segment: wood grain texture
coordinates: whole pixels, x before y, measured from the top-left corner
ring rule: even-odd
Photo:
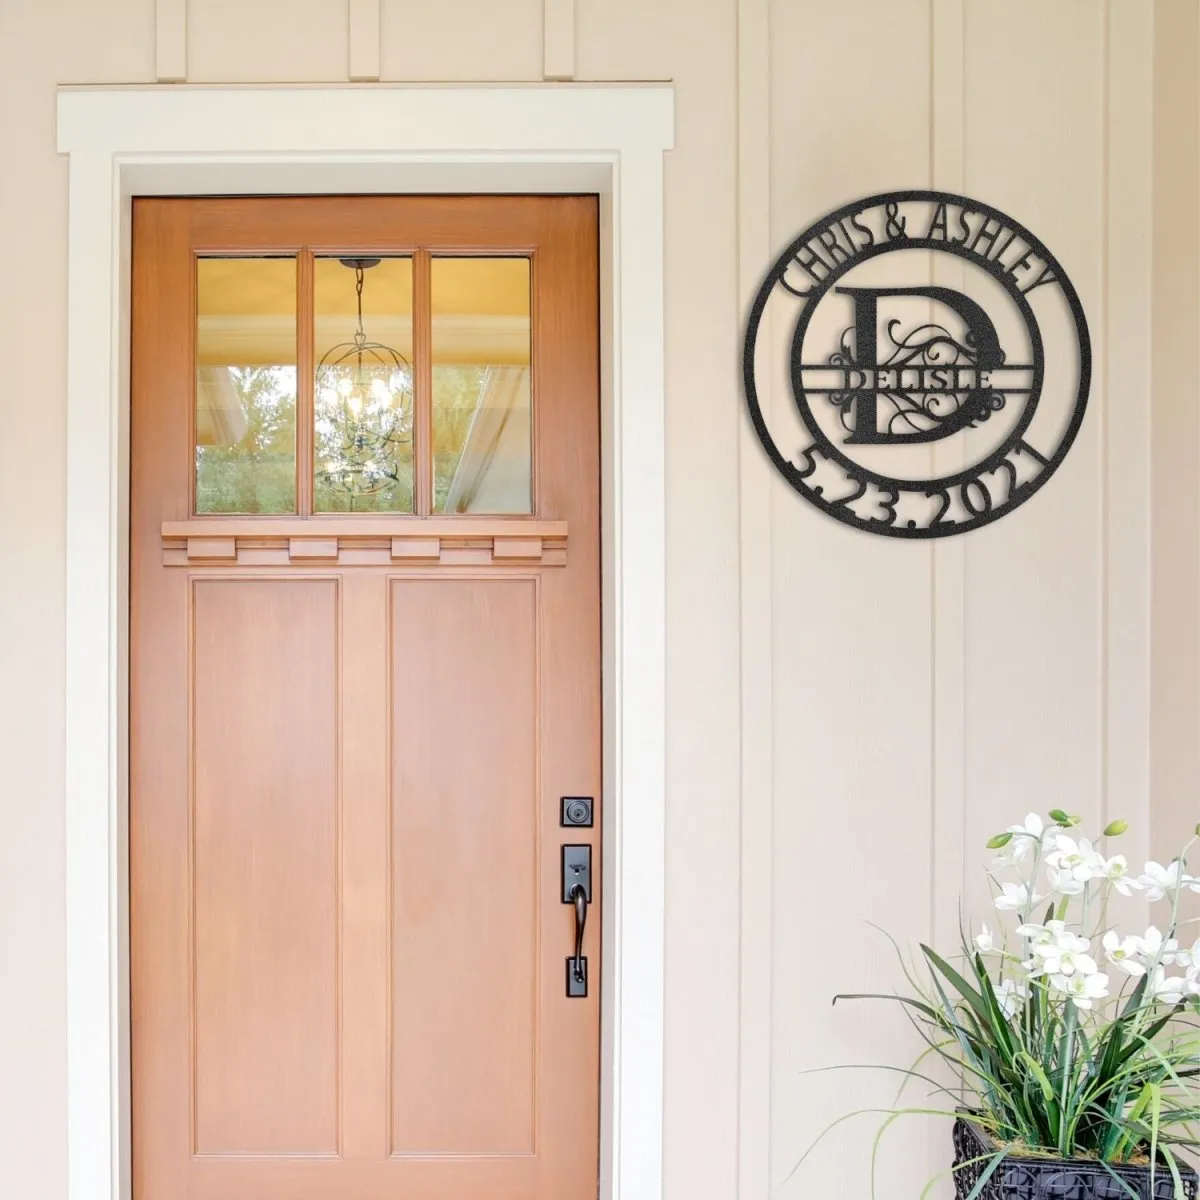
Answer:
[[[193,584],[193,832],[195,1149],[197,1153],[336,1153],[338,1147],[337,878],[337,580],[201,579]]]
[[[387,577],[381,570],[348,571],[343,578],[343,627],[349,633],[342,641],[343,679],[353,685],[342,688],[342,865],[343,1155],[346,1160],[382,1160],[388,1151],[388,1047],[390,1023],[391,895],[390,870],[389,750],[390,740]]]
[[[557,820],[561,794],[601,795],[597,207],[594,198],[373,197],[271,200],[137,200],[134,213],[133,324],[130,847],[134,1193],[138,1200],[177,1195],[197,1200],[331,1200],[350,1195],[456,1200],[465,1195],[591,1200],[597,1181],[601,868],[597,825],[567,839]],[[287,253],[306,256],[335,251],[525,253],[533,259],[535,513],[525,518],[191,517],[194,255]],[[561,903],[559,845],[565,840],[594,842],[596,881],[587,939],[592,994],[567,1001],[563,973],[573,940],[573,910]]]
[[[530,1154],[534,1148],[538,913],[535,869],[539,850],[537,590],[535,580],[395,581],[391,597],[394,956],[393,1153]]]
[[[568,523],[531,518],[429,517],[380,518],[376,517],[300,519],[294,518],[207,518],[162,523],[162,560],[165,566],[188,566],[203,562],[226,562],[249,568],[317,560],[358,565],[389,565],[390,561],[419,562],[475,566],[536,562],[545,566],[565,566],[568,540]]]

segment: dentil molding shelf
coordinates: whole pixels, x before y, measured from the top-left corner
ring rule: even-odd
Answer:
[[[566,563],[567,522],[519,518],[298,518],[243,517],[165,521],[162,526],[163,564],[170,566],[224,565],[267,566],[290,564],[401,565],[433,564],[475,566],[539,565],[562,566]]]

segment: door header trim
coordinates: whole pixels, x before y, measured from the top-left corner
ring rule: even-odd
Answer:
[[[167,87],[61,89],[58,100],[58,149],[69,156],[66,664],[66,843],[68,1086],[68,1187],[70,1200],[126,1200],[129,1193],[128,1020],[126,818],[130,198],[136,194],[305,194],[371,192],[599,192],[601,199],[602,481],[605,742],[604,867],[605,873],[601,1194],[610,1200],[655,1200],[662,1195],[664,835],[665,785],[665,498],[663,283],[663,152],[673,146],[673,89],[668,85],[553,86]]]
[[[674,93],[671,85],[615,84],[441,86],[372,84],[359,87],[155,85],[104,88],[68,87],[59,88],[57,148],[61,154],[83,151],[177,154],[190,152],[281,156],[286,160],[302,150],[385,157],[402,150],[427,158],[440,150],[454,157],[491,150],[508,157],[518,150],[588,157],[590,152],[664,151],[673,147]]]

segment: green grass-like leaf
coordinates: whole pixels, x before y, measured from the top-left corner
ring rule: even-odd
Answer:
[[[1176,1196],[1184,1196],[1182,1150],[1200,1146],[1200,1000],[1192,998],[1170,1008],[1154,999],[1144,975],[1092,1009],[1079,1009],[1044,978],[1031,979],[1013,970],[1017,959],[1005,950],[983,956],[963,929],[960,953],[951,961],[922,942],[915,962],[909,963],[896,940],[885,933],[900,962],[907,987],[903,991],[839,993],[833,1003],[879,999],[899,1006],[923,1044],[911,1066],[861,1064],[818,1069],[882,1070],[901,1077],[893,1108],[858,1110],[827,1125],[793,1168],[793,1175],[819,1141],[849,1117],[871,1113],[880,1117],[870,1156],[872,1196],[883,1135],[903,1116],[969,1114],[993,1139],[998,1151],[990,1155],[970,1196],[977,1198],[1012,1147],[1033,1157],[1087,1159],[1100,1163],[1131,1197],[1138,1195],[1114,1168],[1132,1161],[1149,1163],[1152,1176],[1170,1172]],[[917,1083],[943,1108],[901,1104],[904,1091]],[[1028,988],[1020,1002],[1000,981],[1016,977]],[[1049,906],[1045,921],[1064,916],[1066,904]]]

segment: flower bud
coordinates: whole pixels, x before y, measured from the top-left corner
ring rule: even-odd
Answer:
[[[1006,832],[994,836],[987,841],[986,845],[988,849],[1000,849],[1009,843],[1012,839],[1013,834],[1010,832]]]
[[[1071,819],[1067,813],[1061,809],[1051,809],[1048,815],[1055,823],[1065,826],[1071,823]]]
[[[1103,832],[1103,836],[1108,837],[1115,837],[1120,835],[1127,831],[1129,825],[1126,821],[1117,819],[1111,822],[1106,826]]]
[[[1196,836],[1200,837],[1200,824],[1199,822],[1195,828],[1194,832]]]

